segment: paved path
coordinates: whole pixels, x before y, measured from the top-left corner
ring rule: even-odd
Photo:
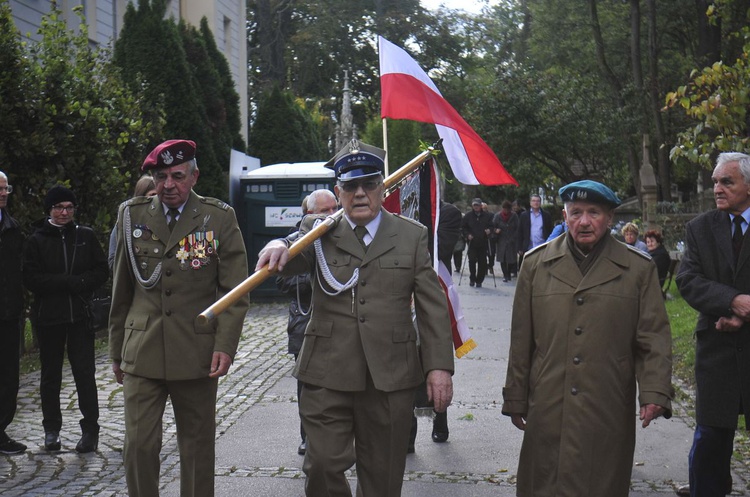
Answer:
[[[458,497],[513,496],[521,434],[500,411],[502,386],[507,364],[510,314],[514,285],[497,280],[495,288],[491,276],[481,289],[469,288],[465,277],[459,289],[464,310],[478,348],[456,363],[454,404],[449,408],[450,440],[444,444],[435,444],[430,440],[431,426],[430,418],[421,418],[415,454],[408,457],[403,496]],[[239,351],[229,375],[220,381],[217,414],[216,496],[263,497],[303,496],[302,458],[296,454],[299,436],[295,382],[291,375],[292,361],[286,353],[286,303],[255,303],[247,317]],[[73,451],[80,434],[78,426],[79,414],[69,367],[63,381],[63,429],[61,433],[63,451],[48,454],[44,449],[38,388],[39,372],[22,376],[18,414],[8,433],[29,446],[27,453],[19,456],[0,456],[0,495],[5,496],[126,496],[121,457],[123,422],[121,387],[113,381],[105,351],[96,359],[102,429],[98,453],[81,455]],[[673,495],[674,486],[687,480],[687,455],[692,435],[691,420],[682,404],[677,403],[675,416],[638,432],[631,497],[651,497]],[[166,413],[162,467],[163,497],[179,496],[179,472],[174,423],[169,406]],[[743,465],[735,465],[735,495],[743,495],[749,479]]]

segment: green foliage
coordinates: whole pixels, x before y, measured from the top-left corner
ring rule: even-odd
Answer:
[[[217,63],[215,42],[212,37],[208,39],[206,33],[210,33],[207,27],[201,32],[182,23],[178,26],[172,18],[165,19],[166,0],[139,0],[137,8],[129,2],[124,18],[123,28],[115,45],[113,60],[122,70],[131,89],[143,88],[148,107],[156,108],[163,107],[166,121],[162,133],[151,136],[150,148],[164,140],[175,138],[191,139],[197,143],[196,156],[200,171],[200,178],[195,189],[199,194],[223,198],[227,198],[227,183],[224,172],[228,171],[231,146],[243,145],[239,136],[239,120],[234,110],[230,112],[226,107],[236,105],[239,98],[228,91],[226,61]]]
[[[42,200],[48,188],[59,182],[67,184],[76,194],[80,205],[76,215],[78,221],[93,226],[103,239],[113,224],[117,205],[126,197],[132,165],[142,160],[148,136],[160,130],[160,119],[149,119],[141,112],[142,96],[127,89],[116,70],[107,61],[107,53],[90,47],[85,22],[78,33],[69,32],[54,2],[51,13],[42,19],[40,30],[41,42],[27,46],[21,44],[8,14],[7,2],[1,3],[3,21],[0,25],[4,68],[1,80],[4,110],[1,117],[0,156],[4,169],[17,189],[13,194],[12,213],[25,226],[45,215],[42,208]],[[81,9],[76,7],[76,13],[81,17]],[[14,79],[5,79],[6,74]]]
[[[263,165],[285,162],[323,161],[328,159],[329,155],[320,137],[319,126],[314,120],[312,115],[305,107],[303,102],[295,99],[291,93],[283,90],[276,86],[264,95],[258,106],[257,117],[249,135],[249,153],[253,156],[260,158]]]
[[[679,293],[676,285],[673,281],[668,293],[674,297],[665,302],[670,322],[673,345],[673,374],[688,384],[692,384],[694,380],[695,352],[695,344],[693,335],[698,313],[683,300]]]
[[[728,151],[747,152],[750,148],[750,128],[748,124],[748,108],[750,104],[750,64],[748,59],[750,52],[750,28],[744,27],[741,33],[745,40],[742,53],[732,64],[717,62],[709,67],[693,71],[690,82],[667,94],[666,101],[669,107],[679,106],[697,123],[680,134],[677,144],[671,149],[671,158],[677,162],[686,161],[712,170],[717,153]]]

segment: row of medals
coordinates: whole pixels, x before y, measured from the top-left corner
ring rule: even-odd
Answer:
[[[176,258],[180,261],[179,268],[182,270],[192,269],[196,270],[211,263],[211,256],[215,254],[219,243],[214,237],[213,231],[199,231],[186,236],[179,244],[180,248],[176,254]],[[158,241],[159,239],[157,235],[144,226],[140,226],[132,231],[132,236],[137,239]],[[147,268],[147,261],[142,262],[143,269]],[[140,252],[139,247],[135,247],[136,252]],[[158,248],[153,250],[158,253]]]

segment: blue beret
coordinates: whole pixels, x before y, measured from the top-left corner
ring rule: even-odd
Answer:
[[[582,201],[599,204],[603,204],[613,208],[618,206],[622,203],[615,193],[610,188],[603,184],[592,180],[583,180],[571,183],[563,187],[559,190],[559,194],[563,202]]]
[[[337,180],[342,181],[347,181],[353,179],[380,174],[384,174],[385,166],[384,167],[385,150],[363,143],[353,139],[329,161],[325,166],[334,170]]]

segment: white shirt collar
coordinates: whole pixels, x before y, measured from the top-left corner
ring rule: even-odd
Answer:
[[[376,217],[365,226],[368,232],[364,238],[365,245],[369,245],[378,231],[380,223],[382,219],[382,211],[379,211]],[[345,219],[354,231],[356,224],[344,214]]]

